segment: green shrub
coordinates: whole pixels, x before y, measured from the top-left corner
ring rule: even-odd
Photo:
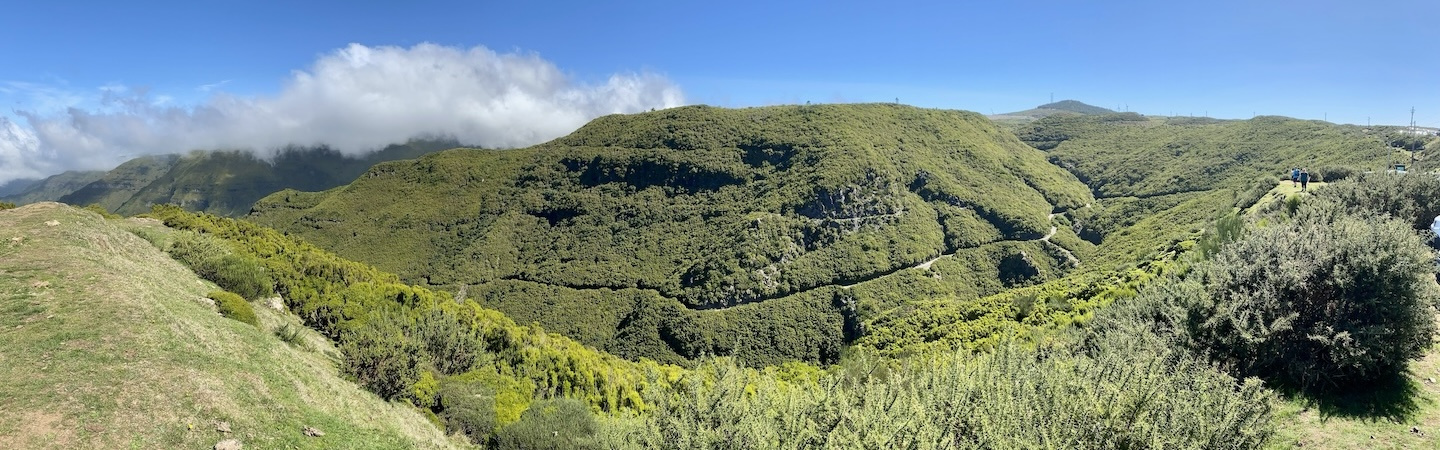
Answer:
[[[213,291],[208,294],[208,297],[216,302],[217,308],[222,316],[258,327],[259,323],[254,311],[252,305],[243,298],[233,293],[224,291]]]
[[[304,337],[301,333],[302,327],[295,326],[289,323],[286,323],[274,330],[274,334],[282,341],[294,347],[305,349],[307,346]]]
[[[212,282],[224,289],[248,299],[257,299],[274,294],[274,283],[260,259],[247,255],[234,254],[223,242],[216,238],[196,233],[181,233],[168,250],[172,257],[187,265],[200,277]]]
[[[253,257],[231,254],[209,261],[205,270],[207,279],[211,280],[221,287],[241,295],[249,299],[257,299],[274,294],[273,282],[259,259]]]
[[[507,450],[561,450],[599,448],[595,440],[598,425],[593,415],[585,403],[574,399],[559,398],[535,401],[523,415],[519,421],[500,430],[495,439],[495,448]]]
[[[481,383],[443,382],[440,387],[438,398],[439,417],[443,420],[446,430],[452,432],[462,432],[471,438],[473,442],[484,442],[490,438],[497,426],[495,394],[493,390]]]
[[[435,309],[426,313],[418,324],[417,334],[419,342],[423,345],[429,358],[428,363],[442,374],[458,374],[468,371],[484,356],[482,345],[474,329],[461,321],[457,313],[439,309]]]
[[[1212,227],[1205,232],[1198,243],[1198,247],[1202,258],[1210,258],[1217,254],[1225,245],[1235,242],[1242,236],[1245,228],[1245,220],[1238,214],[1233,212],[1217,220]]]
[[[370,320],[343,338],[341,349],[344,356],[342,370],[360,384],[388,401],[408,396],[419,377],[419,369],[421,346],[408,337],[405,329],[401,324],[403,319],[384,314]]]
[[[1314,211],[1334,204],[1306,204],[1294,223],[1255,230],[1218,253],[1212,260],[1195,265],[1185,279],[1157,283],[1127,305],[1108,308],[1091,323],[1095,333],[1143,336],[1147,328],[1161,344],[1186,346],[1239,376],[1254,376],[1313,392],[1398,374],[1409,360],[1421,357],[1431,343],[1435,330],[1433,306],[1440,300],[1433,278],[1433,257],[1419,236],[1400,221]]]
[[[1315,178],[1315,181],[1321,181],[1331,183],[1337,182],[1354,177],[1357,173],[1353,168],[1342,166],[1322,166],[1310,171]]]
[[[1147,350],[1110,352],[1094,357],[1062,351],[1034,350],[1006,343],[989,354],[945,353],[899,361],[858,357],[815,379],[784,380],[773,373],[743,369],[730,360],[709,361],[668,390],[646,390],[647,399],[655,408],[636,429],[603,432],[606,448],[696,449],[787,448],[1259,448],[1273,432],[1270,417],[1273,401],[1256,379],[1242,383],[1180,353]]]
[[[14,209],[18,206],[14,203],[8,202],[0,202],[0,210]]]

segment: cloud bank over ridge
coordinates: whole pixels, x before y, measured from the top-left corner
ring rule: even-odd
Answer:
[[[408,48],[353,44],[320,57],[308,70],[293,72],[279,93],[272,96],[242,97],[218,92],[200,105],[180,106],[151,98],[145,90],[105,87],[104,110],[69,109],[60,113],[17,111],[23,125],[0,116],[0,184],[16,178],[32,178],[75,169],[106,169],[133,156],[203,149],[248,149],[264,155],[289,145],[326,145],[348,154],[359,154],[416,137],[448,136],[470,146],[509,147],[532,145],[567,134],[597,116],[679,106],[685,102],[680,88],[662,76],[651,74],[615,74],[602,84],[576,83],[552,63],[532,54],[498,53],[481,46],[467,49],[425,43]]]

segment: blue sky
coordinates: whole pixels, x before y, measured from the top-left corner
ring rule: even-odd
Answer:
[[[978,2],[623,2],[320,2],[144,1],[128,2],[21,2],[0,15],[0,111],[31,151],[0,152],[0,183],[6,176],[3,165],[44,154],[63,161],[32,165],[35,172],[103,163],[66,164],[103,149],[124,148],[126,153],[160,151],[149,147],[226,145],[247,129],[232,127],[199,137],[191,129],[216,125],[205,116],[247,121],[244,111],[283,111],[331,134],[295,135],[297,140],[320,140],[345,131],[356,105],[343,102],[329,107],[344,113],[294,109],[345,94],[363,96],[365,84],[340,75],[319,77],[327,61],[341,68],[382,59],[393,66],[364,77],[396,76],[399,65],[460,67],[460,72],[419,72],[403,92],[424,91],[424,78],[495,69],[470,83],[524,84],[532,69],[557,72],[561,78],[498,104],[531,104],[515,121],[557,124],[493,143],[505,146],[564,132],[593,115],[685,103],[743,106],[783,103],[885,101],[995,113],[1026,109],[1056,98],[1151,114],[1240,118],[1268,114],[1351,123],[1405,124],[1412,106],[1421,125],[1440,126],[1440,2],[1054,1]],[[469,118],[485,122],[510,110],[496,106]],[[330,92],[339,87],[294,87],[309,80],[358,90]],[[430,96],[452,98],[472,94],[459,87]],[[424,42],[455,51],[411,51]],[[383,103],[398,111],[419,108],[418,103]],[[104,118],[76,131],[71,122]],[[118,122],[133,130],[114,135]],[[465,55],[478,48],[496,55]],[[240,140],[234,146],[270,145]],[[451,63],[427,63],[432,56]],[[364,119],[349,126],[368,128]]]

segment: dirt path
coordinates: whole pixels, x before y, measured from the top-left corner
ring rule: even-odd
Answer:
[[[845,284],[828,284],[815,286],[791,292],[775,297],[766,297],[743,302],[722,307],[700,307],[682,302],[687,309],[702,310],[724,309],[741,305],[761,302],[775,298],[797,295],[810,291],[830,287],[835,287],[848,290],[858,285],[894,275],[906,270],[917,269],[931,269],[932,265],[941,259],[954,256],[958,251],[972,249],[976,247],[958,248],[941,254],[922,262],[913,265],[896,268]],[[1057,248],[1064,254],[1073,267],[1079,267],[1081,261],[1074,256],[1072,252],[1049,240],[1058,232],[1058,226],[1053,224],[1054,218],[1062,213],[1050,213],[1047,218],[1053,223],[1047,234],[1039,238],[1024,240],[1005,240],[992,242],[984,245],[998,244],[1004,242],[1033,242],[1040,241]],[[601,286],[590,287],[570,286],[520,278],[507,278],[511,280],[576,289],[591,289],[610,288]],[[860,218],[843,219],[839,220],[871,219],[879,216],[869,216]],[[1085,207],[1091,206],[1087,203]]]
[[[929,270],[933,264],[943,258],[953,256],[955,252],[943,253],[930,259],[912,266],[900,268],[873,278],[844,285],[836,285],[842,289],[849,289],[856,285],[895,274],[904,270],[915,269],[920,269]],[[1058,226],[1053,225],[1054,218],[1060,213],[1052,213],[1046,218],[1052,222],[1052,226],[1046,235],[1032,241],[1042,241],[1059,249],[1066,257],[1073,267],[1078,267],[1080,263],[1079,259],[1074,256],[1072,252],[1059,245],[1049,241],[1058,231]],[[964,249],[956,249],[957,252]],[[823,286],[817,286],[816,288],[825,287]]]

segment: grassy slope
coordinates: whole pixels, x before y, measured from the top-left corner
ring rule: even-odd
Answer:
[[[325,350],[308,351],[292,348],[271,335],[269,328],[291,319],[257,306],[266,331],[218,316],[211,307],[196,301],[213,288],[148,243],[97,215],[51,202],[0,212],[0,226],[6,240],[0,246],[0,406],[0,448],[134,447],[139,448],[207,448],[223,438],[212,422],[226,420],[247,448],[342,448],[449,447],[450,442],[409,407],[387,404],[339,377]],[[301,434],[302,426],[319,427],[327,436],[312,439]],[[312,348],[324,349],[323,342],[311,337]]]
[[[1440,448],[1440,374],[1440,347],[1435,347],[1421,360],[1412,362],[1404,378],[1385,383],[1368,392],[1358,392],[1321,401],[1293,398],[1285,401],[1277,411],[1278,434],[1272,447],[1279,448],[1301,447],[1323,449],[1350,449],[1354,448],[1387,449]]]
[[[65,195],[69,194],[101,178],[105,172],[101,171],[69,171],[54,175],[38,181],[11,195],[0,197],[0,201],[6,201],[18,204],[26,204],[44,201],[54,201]]]

